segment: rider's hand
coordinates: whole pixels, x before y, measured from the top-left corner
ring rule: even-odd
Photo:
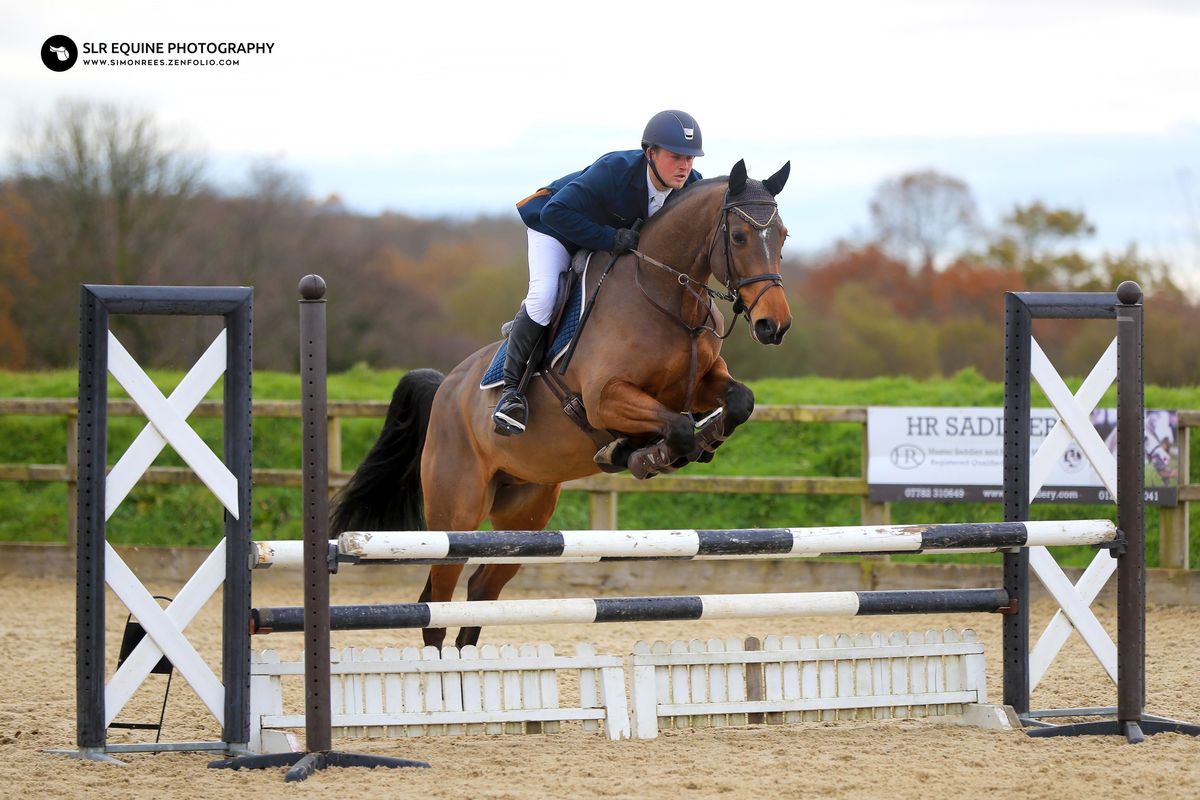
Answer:
[[[623,228],[615,230],[614,241],[614,245],[612,251],[615,255],[627,252],[636,248],[638,244],[640,235],[638,231],[633,229]]]

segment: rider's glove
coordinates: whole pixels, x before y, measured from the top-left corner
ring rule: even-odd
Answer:
[[[639,232],[636,230],[625,228],[615,230],[614,243],[612,251],[615,255],[627,252],[636,248],[639,241]]]

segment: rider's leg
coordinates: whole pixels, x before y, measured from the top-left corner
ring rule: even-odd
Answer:
[[[529,292],[515,319],[509,335],[504,371],[504,388],[493,414],[495,431],[501,435],[518,435],[524,432],[528,419],[528,405],[520,390],[519,384],[529,361],[548,327],[555,303],[559,276],[569,265],[570,257],[565,247],[556,239],[531,229],[528,233],[530,278]]]
[[[515,318],[508,338],[507,351],[503,370],[504,388],[493,413],[493,422],[496,433],[506,436],[524,433],[528,419],[528,407],[526,399],[521,392],[520,383],[528,364],[548,327],[534,322],[523,305]]]

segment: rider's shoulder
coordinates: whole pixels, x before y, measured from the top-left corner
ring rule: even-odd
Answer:
[[[634,149],[609,152],[597,159],[593,166],[622,167],[628,168],[643,163],[644,155],[642,150]]]
[[[644,160],[642,151],[638,150],[612,151],[601,156],[581,174],[589,181],[615,179],[622,183],[634,171],[644,167]]]

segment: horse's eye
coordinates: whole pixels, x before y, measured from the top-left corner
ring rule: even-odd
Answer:
[[[737,232],[732,235],[733,242],[740,245],[746,243],[746,238],[744,234],[740,232]]]

